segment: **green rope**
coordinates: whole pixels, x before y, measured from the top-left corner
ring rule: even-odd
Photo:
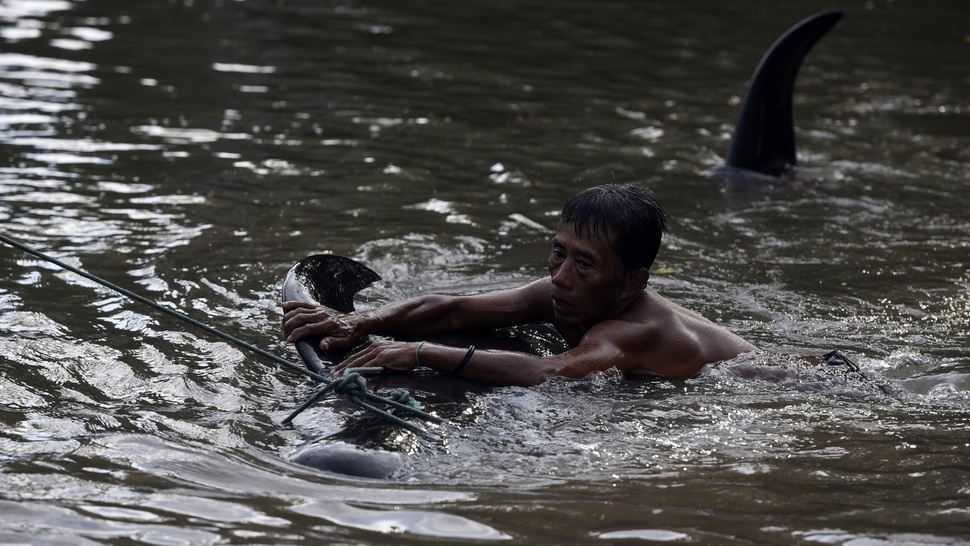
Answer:
[[[327,386],[302,406],[281,424],[287,424],[297,415],[330,390],[344,393],[353,402],[363,408],[376,413],[408,429],[421,434],[428,434],[424,430],[366,402],[371,401],[379,402],[389,406],[408,411],[428,421],[440,423],[441,419],[420,410],[420,406],[411,397],[410,402],[402,402],[394,398],[393,392],[391,398],[382,397],[366,391],[366,380],[363,384],[363,389],[349,390],[332,380],[286,360],[276,355],[202,323],[180,312],[163,306],[115,284],[56,259],[0,233],[0,241],[94,282],[150,307],[203,330],[213,335],[279,364],[290,370],[308,377],[318,382],[323,383]]]
[[[350,368],[339,378],[331,381],[282,421],[283,424],[289,424],[297,416],[316,402],[330,391],[345,395],[349,400],[362,407],[369,410],[402,427],[422,435],[427,435],[426,431],[386,411],[367,404],[364,400],[377,400],[390,406],[409,411],[429,421],[440,423],[441,419],[422,410],[420,405],[406,389],[396,389],[392,391],[389,397],[380,397],[372,394],[367,390],[366,381],[362,374],[373,374],[383,372],[382,368],[370,367],[368,368]]]

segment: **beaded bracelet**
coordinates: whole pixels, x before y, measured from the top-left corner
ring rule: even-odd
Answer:
[[[457,376],[468,363],[475,351],[474,345],[470,345],[463,358],[456,368],[450,374]]]

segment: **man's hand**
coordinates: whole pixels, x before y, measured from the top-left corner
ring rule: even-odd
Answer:
[[[283,332],[287,342],[295,342],[307,336],[319,335],[323,336],[319,345],[320,351],[339,350],[347,350],[362,334],[359,327],[360,318],[354,314],[344,314],[324,306],[319,306],[303,302],[284,302],[282,305],[285,312],[282,323]]]
[[[381,339],[377,339],[361,350],[351,355],[333,369],[332,373],[335,377],[342,375],[345,370],[354,368],[375,367],[382,367],[389,370],[405,372],[413,370],[417,365],[415,354],[417,343],[403,342]]]

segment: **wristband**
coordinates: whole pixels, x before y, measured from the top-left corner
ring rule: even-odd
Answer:
[[[422,346],[425,342],[426,341],[422,341],[418,343],[418,344],[415,351],[415,361],[417,366],[421,366],[421,363],[419,357],[419,352]]]
[[[463,358],[456,368],[450,374],[457,376],[468,363],[475,351],[474,345],[470,345]]]

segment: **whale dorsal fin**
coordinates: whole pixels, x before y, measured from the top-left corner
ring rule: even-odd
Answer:
[[[734,132],[727,160],[727,166],[756,172],[772,176],[780,176],[796,165],[792,104],[793,87],[802,61],[812,48],[842,17],[842,13],[837,11],[826,11],[814,15],[798,23],[783,34],[764,55],[756,69],[746,94]]]

